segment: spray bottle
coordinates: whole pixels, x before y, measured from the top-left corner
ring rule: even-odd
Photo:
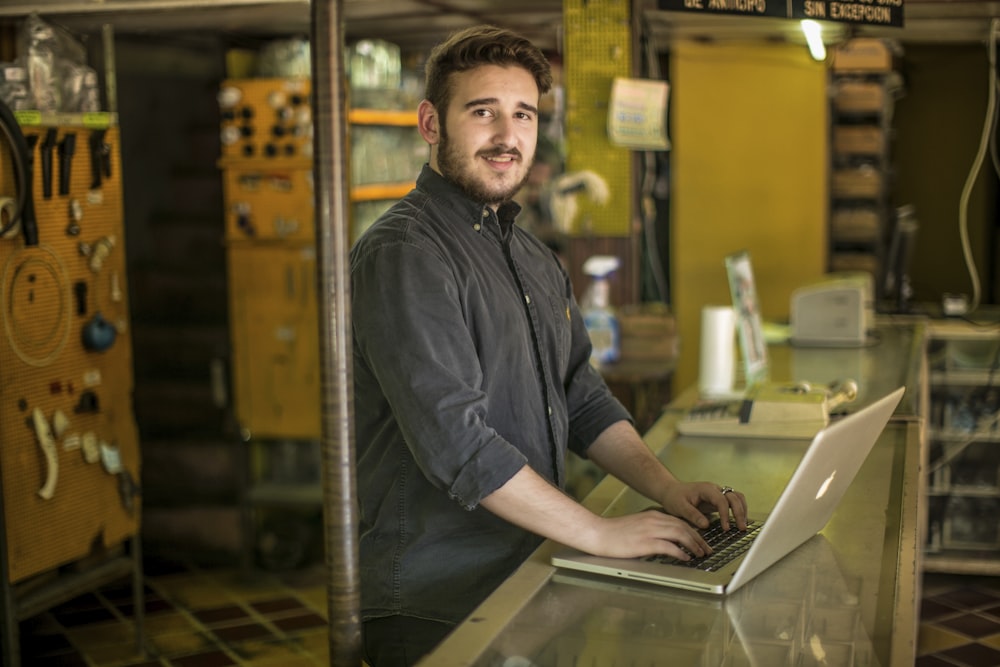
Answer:
[[[583,270],[592,279],[584,293],[581,302],[581,312],[592,344],[591,363],[596,367],[617,361],[620,353],[620,340],[619,323],[610,302],[610,286],[607,278],[619,267],[619,258],[612,256],[595,255],[584,261]]]

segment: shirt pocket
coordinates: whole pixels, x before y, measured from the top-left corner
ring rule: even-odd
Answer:
[[[551,322],[546,324],[546,335],[551,337],[555,351],[557,364],[560,371],[564,371],[569,364],[572,335],[571,324],[570,301],[561,295],[557,294],[548,294],[548,301],[551,312]]]

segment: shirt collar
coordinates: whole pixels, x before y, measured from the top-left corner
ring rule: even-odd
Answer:
[[[483,203],[472,200],[458,187],[434,170],[427,163],[422,168],[417,180],[417,188],[434,197],[455,210],[469,220],[471,225],[481,224],[485,216],[483,212],[489,208]],[[513,225],[515,219],[522,207],[511,199],[500,204],[497,210],[497,217],[503,230]]]

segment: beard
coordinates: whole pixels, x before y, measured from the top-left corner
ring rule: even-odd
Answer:
[[[506,149],[499,147],[495,149],[478,151],[471,160],[466,159],[458,146],[453,145],[442,127],[438,151],[437,164],[442,175],[462,190],[470,199],[490,205],[497,205],[512,198],[527,181],[530,173],[530,163],[524,170],[518,182],[510,183],[504,178],[505,174],[498,174],[494,179],[483,179],[475,173],[471,163],[478,159],[502,155],[513,155],[523,165],[521,153],[516,149]]]

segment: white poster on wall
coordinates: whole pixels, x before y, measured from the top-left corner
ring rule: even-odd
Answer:
[[[615,78],[612,87],[608,118],[608,131],[609,139],[613,145],[638,150],[670,150],[670,142],[666,128],[669,91],[669,82],[658,80]]]

